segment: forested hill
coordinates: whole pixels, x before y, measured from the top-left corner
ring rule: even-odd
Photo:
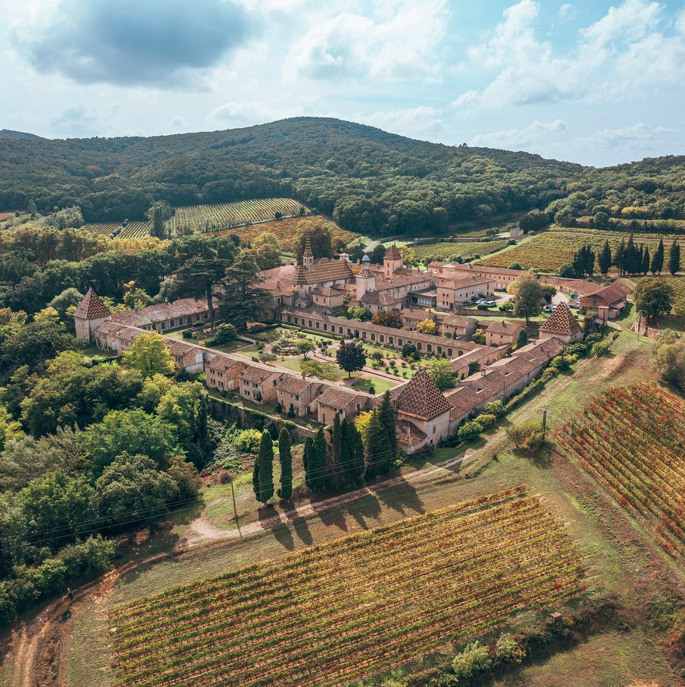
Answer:
[[[174,206],[225,202],[257,197],[290,196],[333,217],[344,227],[372,234],[445,230],[450,222],[547,207],[549,203],[585,187],[586,168],[525,153],[463,146],[455,147],[413,140],[359,124],[325,118],[296,118],[242,129],[146,138],[137,137],[54,140],[0,140],[0,210],[23,209],[32,198],[42,213],[73,204],[81,206],[86,221],[115,221],[141,219],[154,200],[165,200]],[[602,169],[602,175],[592,177],[593,189],[601,195],[612,182]],[[631,170],[616,172],[627,178],[638,172],[638,166],[628,166]],[[683,169],[683,158],[669,158],[670,164]]]
[[[72,204],[81,205],[86,221],[116,221],[124,219],[141,219],[153,200],[166,200],[174,206],[232,201],[247,198],[289,195],[327,214],[334,214],[343,225],[377,234],[384,230],[401,231],[421,225],[542,206],[565,193],[565,183],[582,169],[576,165],[545,160],[536,155],[478,148],[453,147],[412,140],[367,126],[332,119],[298,118],[243,129],[147,138],[40,140],[0,140],[0,210],[23,209],[32,198],[42,212]],[[446,212],[433,213],[433,208],[444,208]]]
[[[15,131],[6,129],[0,129],[0,139],[16,139],[33,140],[40,139],[40,137],[34,134],[22,132]]]

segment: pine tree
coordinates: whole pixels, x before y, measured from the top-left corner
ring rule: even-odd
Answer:
[[[651,268],[651,272],[654,274],[659,273],[660,275],[663,268],[664,260],[664,248],[663,239],[660,239],[657,249],[652,259]]]
[[[680,269],[680,246],[674,238],[671,248],[669,259],[669,264],[668,268],[670,273],[675,276]]]
[[[313,489],[313,484],[312,482],[313,478],[312,470],[313,472],[314,454],[314,440],[308,435],[305,440],[303,460],[305,472],[305,483],[308,488]]]
[[[258,456],[255,465],[256,469],[253,473],[253,486],[257,500],[264,504],[274,495],[273,472],[273,447],[271,437],[268,431],[263,431],[261,438]]]
[[[649,249],[647,245],[644,246],[644,251],[642,259],[642,270],[641,268],[642,273],[646,275],[649,271],[651,262]]]
[[[610,245],[607,239],[598,257],[599,266],[601,274],[605,276],[607,275],[610,269],[612,262],[612,255]]]
[[[280,488],[277,495],[282,499],[288,501],[292,495],[292,466],[291,437],[289,432],[284,426],[280,432],[278,441],[280,470]]]

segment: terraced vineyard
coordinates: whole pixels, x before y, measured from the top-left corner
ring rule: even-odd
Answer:
[[[302,206],[299,202],[288,198],[273,198],[249,200],[219,205],[203,205],[177,208],[175,215],[167,223],[167,227],[173,235],[180,233],[204,232],[244,226],[250,223],[258,223],[274,220],[277,211],[284,217],[299,216]]]
[[[115,665],[120,685],[146,686],[183,684],[204,685],[337,685],[378,672],[437,649],[447,641],[474,636],[527,609],[550,607],[582,591],[582,568],[576,548],[561,525],[525,487],[518,487],[375,530],[354,535],[277,561],[254,566],[117,607],[110,616]]]
[[[523,269],[537,268],[545,272],[556,273],[563,264],[572,262],[574,253],[584,244],[592,245],[596,256],[608,238],[613,254],[620,243],[620,236],[613,232],[605,236],[591,234],[583,235],[567,235],[556,232],[551,232],[538,235],[528,241],[503,252],[481,259],[478,264],[491,266],[506,267],[515,262],[519,263]],[[670,243],[665,240],[665,265],[667,265],[670,253]],[[657,243],[650,240],[649,245],[651,253],[656,248]],[[638,244],[642,241],[637,234],[634,239]],[[596,271],[600,268],[596,262]]]
[[[598,480],[621,505],[653,532],[657,541],[682,563],[685,559],[685,473],[685,400],[653,384],[641,382],[629,386],[612,388],[595,399],[584,409],[582,419],[567,424],[555,435],[560,445],[577,458],[585,469]]]
[[[415,249],[416,258],[422,260],[429,259],[441,260],[443,261],[453,259],[457,257],[472,257],[476,255],[486,255],[502,249],[506,246],[506,240],[496,240],[487,242],[470,242],[462,243],[442,242],[419,245]]]

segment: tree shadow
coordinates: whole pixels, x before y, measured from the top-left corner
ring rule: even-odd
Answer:
[[[379,500],[383,505],[408,517],[426,512],[423,503],[419,497],[415,486],[402,477],[400,481],[395,483],[390,487],[379,489],[376,493]]]
[[[375,493],[372,492],[364,497],[350,503],[347,507],[347,512],[357,523],[363,529],[368,529],[367,519],[376,521],[380,515],[382,511],[379,501]]]
[[[294,540],[289,523],[284,523],[281,521],[274,521],[274,518],[278,517],[278,513],[273,507],[263,508],[258,510],[258,520],[264,531],[269,531],[280,544],[285,548],[290,551],[294,550]]]

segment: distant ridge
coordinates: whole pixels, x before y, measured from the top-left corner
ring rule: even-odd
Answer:
[[[15,131],[6,129],[2,129],[0,132],[0,139],[28,140],[38,139],[42,139],[42,137],[29,133]]]

